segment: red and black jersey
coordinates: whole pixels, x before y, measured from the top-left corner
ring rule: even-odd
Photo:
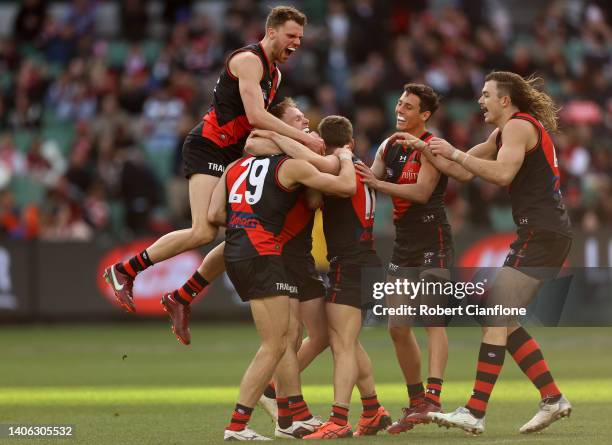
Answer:
[[[326,241],[329,261],[340,260],[354,264],[363,264],[376,255],[373,244],[373,229],[376,201],[376,192],[360,181],[360,177],[356,174],[357,191],[354,196],[347,198],[342,198],[324,195],[323,218],[323,228]],[[356,163],[361,161],[354,157],[352,162]]]
[[[252,127],[248,121],[245,110],[239,90],[238,78],[231,73],[229,67],[229,62],[232,57],[241,52],[249,51],[258,56],[263,66],[263,73],[260,84],[264,99],[264,108],[268,108],[272,102],[276,93],[280,78],[280,73],[276,65],[269,62],[268,58],[260,43],[243,47],[231,53],[226,60],[225,67],[218,80],[213,92],[213,102],[201,122],[192,132],[208,139],[215,143],[219,148],[225,148],[238,146],[241,150]]]
[[[549,134],[539,121],[529,114],[517,112],[510,119],[522,119],[528,121],[536,128],[538,135],[538,143],[526,153],[523,163],[509,187],[514,223],[520,228],[541,228],[565,234],[571,234],[569,217],[562,199],[560,188],[560,174],[553,142]],[[502,131],[497,134],[497,150],[502,147]]]
[[[228,198],[226,206],[227,218],[225,257],[227,261],[239,261],[267,255],[282,255],[284,244],[302,229],[304,222],[303,208],[299,198],[304,187],[299,187],[293,190],[287,189],[280,184],[277,177],[279,168],[289,158],[283,154],[278,155],[256,157],[248,156],[239,159],[226,173],[226,187]]]
[[[311,256],[312,246],[312,232],[314,224],[315,211],[310,209],[306,198],[306,191],[304,190],[300,195],[295,207],[294,211],[300,215],[298,224],[301,224],[301,228],[296,236],[287,241],[284,247],[283,253],[286,257],[288,255],[296,257],[307,257]]]
[[[448,180],[447,175],[441,174],[428,202],[424,204],[419,204],[397,197],[391,197],[393,204],[393,218],[396,225],[401,226],[416,222],[421,222],[423,216],[435,213],[437,221],[446,220],[444,208],[444,196]],[[386,181],[397,184],[416,184],[421,166],[421,151],[388,142],[381,155],[386,168]],[[427,143],[433,136],[430,132],[426,132],[419,137]]]

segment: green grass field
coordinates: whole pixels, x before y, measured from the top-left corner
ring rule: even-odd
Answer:
[[[178,344],[165,324],[114,324],[30,326],[0,327],[0,423],[75,424],[77,434],[71,439],[53,439],[51,443],[92,444],[219,444],[235,402],[239,380],[257,347],[257,337],[252,325],[193,325],[193,343],[189,348]],[[504,369],[490,401],[485,435],[478,437],[466,436],[463,432],[426,425],[399,436],[380,435],[374,438],[356,439],[364,443],[493,444],[603,444],[612,442],[609,430],[612,401],[612,329],[551,328],[530,330],[540,343],[561,388],[574,405],[573,417],[558,422],[541,434],[523,437],[516,430],[536,412],[539,395],[508,354]],[[470,328],[456,328],[449,331],[450,355],[442,397],[445,410],[452,410],[466,401],[472,387],[480,331]],[[405,402],[406,393],[388,336],[383,328],[367,328],[362,335],[362,340],[374,363],[380,399],[396,419]],[[303,375],[304,395],[312,410],[323,417],[328,415],[331,399],[331,354],[326,350]],[[272,436],[274,426],[264,412],[256,410],[251,425],[258,432]],[[356,422],[360,412],[359,397],[354,393],[350,422]],[[49,440],[0,439],[0,443],[41,443]]]

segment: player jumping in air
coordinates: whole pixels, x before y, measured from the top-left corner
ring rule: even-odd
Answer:
[[[134,313],[133,284],[137,274],[156,263],[212,242],[217,235],[217,228],[208,222],[207,214],[212,192],[227,165],[242,156],[244,144],[251,129],[255,126],[276,131],[293,138],[318,151],[324,149],[320,138],[308,134],[286,124],[266,111],[274,99],[281,77],[277,64],[286,62],[293,52],[300,46],[306,19],[304,14],[292,7],[279,6],[272,9],[266,20],[266,34],[261,42],[234,51],[228,58],[214,90],[212,104],[200,123],[190,133],[183,144],[183,160],[185,174],[189,181],[189,191],[192,219],[192,228],[174,231],[163,236],[145,250],[134,257],[106,268],[104,276],[113,289],[118,302],[127,311]],[[189,304],[208,283],[222,272],[222,257],[213,255],[204,259],[203,273],[197,272],[178,290],[163,297],[162,304],[171,317],[177,336],[181,342],[188,344],[190,340],[188,333],[181,332],[182,323],[189,317]]]

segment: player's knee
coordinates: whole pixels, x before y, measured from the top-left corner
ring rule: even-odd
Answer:
[[[389,328],[389,334],[394,344],[404,344],[408,342],[410,338],[411,331],[411,327],[401,326],[393,326]]]
[[[217,229],[212,226],[199,226],[197,225],[192,228],[191,241],[193,248],[194,248],[206,245],[214,241],[216,237],[217,233]]]
[[[280,360],[285,352],[287,347],[287,337],[282,337],[280,338],[271,339],[262,344],[262,349],[265,351],[276,361]]]
[[[310,333],[309,334],[310,341],[314,349],[321,353],[329,344],[330,340],[327,332],[324,329],[323,331]]]

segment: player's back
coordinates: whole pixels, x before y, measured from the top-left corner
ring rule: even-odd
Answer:
[[[302,187],[291,190],[284,187],[278,181],[277,173],[282,164],[289,158],[283,154],[278,155],[256,157],[252,156],[243,157],[227,170],[226,183],[228,198],[226,206],[227,218],[225,257],[230,261],[239,261],[265,255],[281,255],[285,242],[297,233],[301,219],[301,207],[297,205]]]
[[[356,193],[352,197],[342,198],[325,195],[323,210],[323,228],[327,246],[329,261],[340,260],[354,264],[378,264],[379,260],[374,249],[373,228],[376,203],[376,192],[360,181],[357,175],[357,182]],[[356,163],[361,161],[354,157],[352,162]]]

